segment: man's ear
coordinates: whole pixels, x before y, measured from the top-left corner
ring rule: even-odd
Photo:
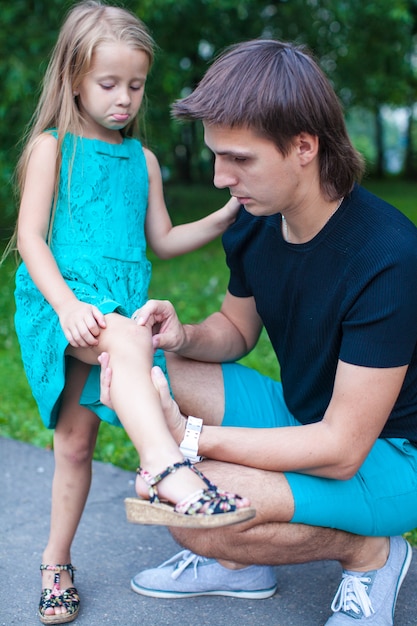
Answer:
[[[296,139],[296,144],[299,157],[301,165],[307,165],[317,156],[319,148],[319,140],[318,136],[303,132],[298,135]]]

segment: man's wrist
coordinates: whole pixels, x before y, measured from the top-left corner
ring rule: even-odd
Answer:
[[[182,339],[180,345],[175,349],[175,353],[181,356],[186,357],[188,353],[188,349],[189,345],[193,346],[190,336],[194,325],[188,324],[182,324]]]

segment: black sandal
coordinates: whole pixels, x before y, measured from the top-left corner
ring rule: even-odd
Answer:
[[[75,587],[71,587],[61,591],[60,582],[60,571],[67,571],[70,573],[72,582],[74,582],[74,570],[76,569],[72,564],[58,565],[50,565],[40,564],[40,571],[46,570],[55,572],[54,579],[54,584],[52,589],[43,589],[40,600],[38,614],[40,621],[44,624],[58,624],[67,623],[75,620],[79,612],[80,600],[78,593]],[[45,610],[58,607],[66,607],[66,613],[45,615]]]
[[[126,513],[128,521],[133,523],[196,528],[214,528],[239,523],[255,517],[256,511],[252,507],[237,508],[237,501],[242,499],[240,496],[226,492],[220,490],[199,471],[189,460],[185,459],[168,467],[161,473],[154,477],[141,468],[137,468],[137,474],[143,478],[147,485],[149,493],[149,500],[137,498],[125,498]],[[201,489],[174,506],[161,502],[158,495],[157,484],[170,474],[183,467],[187,467],[196,473],[207,485],[207,489]]]

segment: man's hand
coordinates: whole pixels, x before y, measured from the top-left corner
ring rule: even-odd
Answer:
[[[99,355],[98,360],[101,367],[100,376],[100,400],[103,405],[107,406],[113,410],[113,406],[111,400],[110,388],[111,388],[112,371],[109,365],[110,358],[108,353],[104,352]]]
[[[154,349],[160,348],[165,350],[174,352],[181,348],[185,339],[185,334],[184,329],[179,320],[173,305],[168,301],[149,300],[146,304],[135,312],[132,317],[138,325],[148,326],[151,329],[153,337],[152,337]]]
[[[171,396],[167,380],[162,371],[158,366],[153,366],[151,373],[152,381],[159,394],[161,404],[168,427],[175,441],[176,441],[179,446],[184,437],[186,426],[186,417],[181,413],[178,405]]]

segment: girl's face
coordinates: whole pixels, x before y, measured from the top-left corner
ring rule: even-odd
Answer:
[[[85,121],[83,131],[85,137],[99,139],[116,143],[120,142],[120,135],[119,130],[123,128],[134,119],[138,112],[142,102],[147,74],[149,66],[149,59],[146,52],[132,48],[125,43],[117,42],[99,44],[94,53],[90,70],[74,93],[78,98],[79,107]]]

